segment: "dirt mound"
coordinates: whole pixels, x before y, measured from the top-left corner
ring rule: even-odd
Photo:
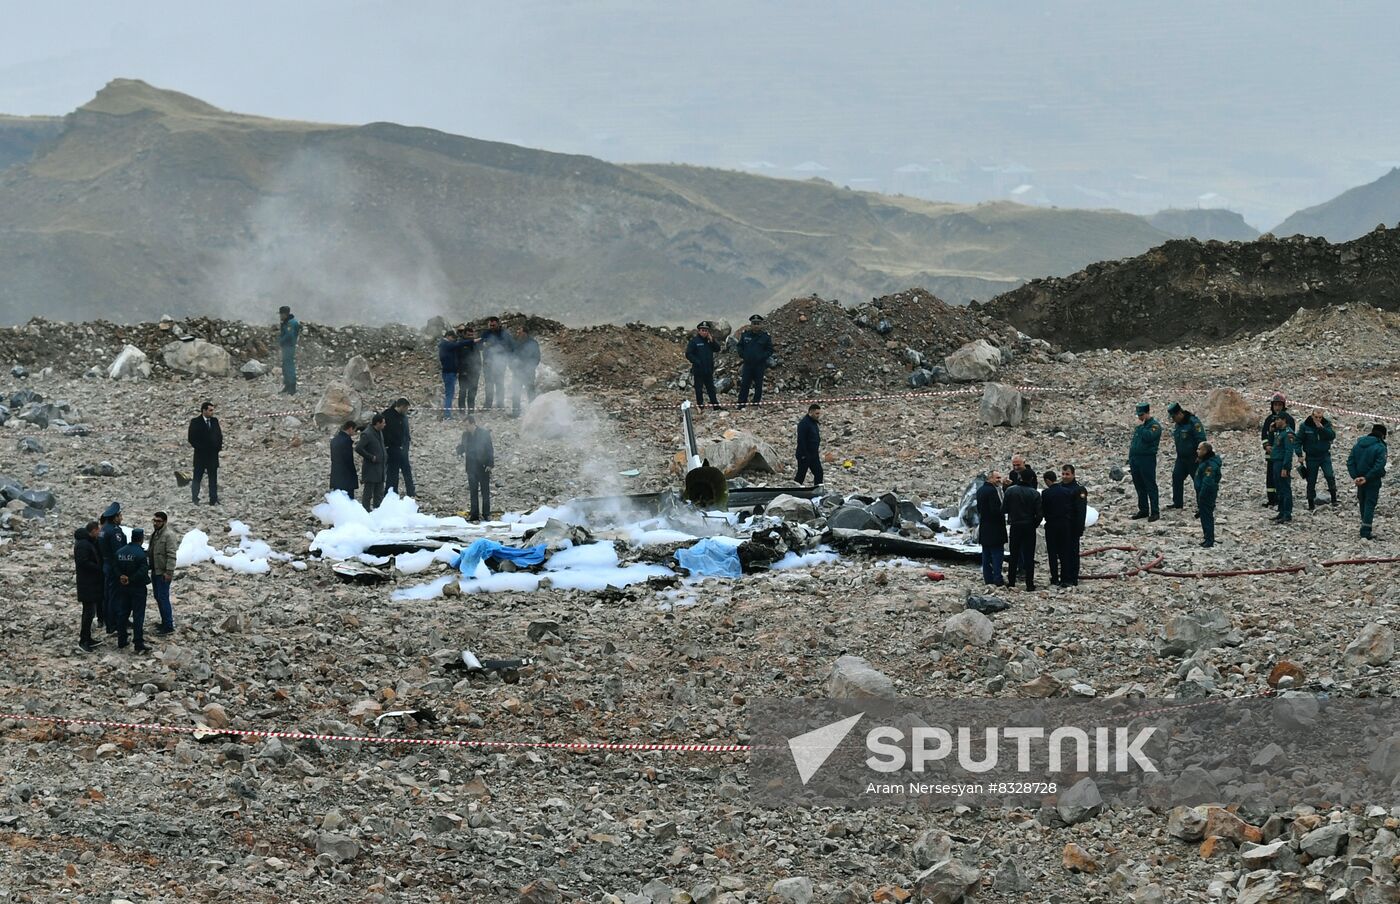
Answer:
[[[1400,309],[1400,229],[1378,229],[1349,243],[1333,244],[1319,238],[1263,236],[1255,242],[1172,241],[1134,258],[1095,264],[1068,277],[1040,279],[993,299],[983,309],[1033,335],[1074,350],[1108,347],[1138,349],[1190,344],[1213,344],[1280,325],[1299,309],[1362,302],[1390,310]]]
[[[1400,356],[1400,313],[1378,309],[1367,304],[1356,304],[1316,309],[1301,309],[1281,325],[1255,337],[1255,345],[1261,349],[1287,349],[1293,351],[1319,351],[1351,363],[1366,361],[1388,361]]]

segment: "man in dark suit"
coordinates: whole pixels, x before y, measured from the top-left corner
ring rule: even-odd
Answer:
[[[342,490],[353,499],[358,487],[358,480],[355,462],[354,441],[357,428],[355,421],[347,420],[330,442],[331,463],[330,486],[331,491]]]
[[[219,455],[224,445],[219,421],[214,415],[214,404],[206,400],[200,407],[200,415],[192,419],[188,428],[188,443],[194,449],[193,478],[191,485],[192,502],[198,505],[201,483],[207,473],[209,505],[218,505],[218,492],[217,475],[219,463]]]
[[[978,517],[978,539],[982,549],[981,558],[984,581],[987,585],[1003,586],[1005,582],[1002,571],[1007,535],[1003,496],[1004,492],[1001,473],[993,469],[975,495]]]

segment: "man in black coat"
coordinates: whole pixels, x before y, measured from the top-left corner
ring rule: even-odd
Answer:
[[[341,490],[353,499],[358,487],[358,479],[355,462],[354,439],[357,427],[355,421],[350,420],[343,423],[341,428],[330,442],[331,469],[330,474],[330,491]]]
[[[769,361],[774,353],[772,338],[763,326],[764,319],[761,315],[755,314],[749,318],[750,324],[741,334],[736,342],[741,362],[741,368],[738,403],[738,407],[742,409],[748,402],[751,390],[754,404],[762,404],[764,377]]]
[[[102,640],[94,640],[91,630],[92,620],[96,617],[100,627],[105,623],[105,616],[102,612],[105,591],[102,563],[97,544],[100,524],[93,521],[75,531],[73,552],[76,577],[77,595],[82,607],[79,648],[85,652],[92,652]]]
[[[822,486],[824,474],[820,456],[820,432],[819,423],[822,410],[819,404],[813,403],[808,407],[808,412],[799,422],[797,428],[797,443],[796,454],[797,468],[795,482],[799,485],[803,485],[808,469],[812,474],[815,488]]]
[[[479,344],[481,348],[484,370],[485,383],[483,408],[488,409],[495,407],[504,409],[506,404],[505,391],[506,377],[510,367],[510,361],[514,348],[514,343],[509,332],[504,328],[499,317],[489,317],[486,329],[482,331]]]
[[[1010,485],[1005,494],[1004,505],[1008,522],[1009,548],[1009,563],[1007,575],[1007,586],[1015,586],[1018,570],[1023,571],[1027,590],[1034,591],[1034,573],[1036,533],[1042,519],[1041,499],[1033,475],[1029,485],[1023,482],[1022,472],[1012,472]]]
[[[393,405],[382,412],[384,418],[383,437],[387,455],[387,466],[385,478],[386,489],[398,493],[400,473],[404,480],[404,497],[416,497],[416,490],[409,458],[409,450],[411,442],[411,433],[408,418],[409,400],[401,397],[395,401]]]
[[[469,521],[479,521],[484,515],[488,520],[491,515],[490,492],[490,479],[494,464],[494,450],[490,432],[476,423],[474,417],[468,415],[465,429],[457,447],[457,455],[464,458],[470,498]]]
[[[978,517],[978,540],[981,545],[981,560],[984,582],[989,585],[1001,586],[1005,583],[1002,570],[1007,539],[1006,521],[1004,511],[1004,489],[1002,475],[994,469],[988,475],[982,486],[978,488],[975,498]]]
[[[1043,491],[1041,500],[1045,523],[1046,544],[1052,584],[1058,586],[1076,586],[1079,580],[1080,540],[1084,532],[1087,513],[1087,489],[1077,483],[1074,465],[1062,465],[1060,481]]]
[[[218,505],[218,494],[217,475],[219,463],[219,455],[224,444],[219,421],[214,415],[214,405],[210,400],[201,404],[200,415],[191,420],[187,432],[188,443],[194,449],[193,478],[191,485],[192,503],[198,504],[201,484],[206,473],[208,478],[210,505]]]

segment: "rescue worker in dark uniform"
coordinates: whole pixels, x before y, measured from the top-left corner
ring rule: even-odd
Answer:
[[[1272,465],[1272,443],[1273,423],[1276,417],[1283,417],[1291,430],[1296,427],[1294,417],[1287,410],[1286,398],[1282,392],[1275,392],[1271,399],[1271,410],[1261,424],[1260,435],[1266,463],[1266,507],[1277,506],[1277,499],[1275,483],[1275,470]]]
[[[102,514],[103,523],[98,542],[99,551],[102,559],[105,591],[104,595],[105,627],[108,634],[116,634],[119,621],[126,621],[120,614],[120,604],[116,566],[116,553],[127,543],[126,536],[121,527],[122,515],[120,503],[114,501]]]
[[[1061,467],[1060,481],[1042,491],[1041,496],[1051,583],[1055,586],[1077,586],[1079,574],[1080,540],[1084,532],[1087,515],[1087,489],[1077,482],[1074,465],[1066,464]]]
[[[1270,436],[1270,461],[1278,513],[1272,520],[1277,523],[1288,523],[1292,521],[1293,501],[1291,479],[1294,460],[1300,453],[1295,432],[1290,420],[1280,414],[1275,416],[1272,432]]]
[[[1335,428],[1321,409],[1315,409],[1296,431],[1299,444],[1304,457],[1306,486],[1306,494],[1309,510],[1316,509],[1316,486],[1319,473],[1325,478],[1330,494],[1330,504],[1335,506],[1337,502],[1337,491],[1331,455],[1331,446],[1336,437]]]
[[[819,404],[814,403],[809,406],[808,413],[798,422],[796,456],[797,468],[794,480],[799,485],[803,484],[809,469],[813,477],[814,487],[822,487],[824,475],[820,454],[820,421],[822,410]]]
[[[117,575],[119,607],[121,612],[118,628],[118,648],[125,648],[128,642],[127,631],[129,618],[134,643],[133,651],[139,655],[149,652],[144,640],[144,622],[147,599],[147,587],[149,583],[149,564],[146,551],[143,547],[144,531],[140,527],[132,530],[130,542],[120,548],[116,554],[114,569]]]
[[[711,407],[719,408],[714,381],[715,365],[714,354],[722,349],[714,339],[711,332],[712,328],[710,321],[701,321],[696,328],[696,332],[689,341],[685,350],[685,356],[691,367],[697,406],[703,406],[707,393]]]
[[[1158,421],[1150,415],[1150,403],[1142,402],[1135,407],[1139,425],[1134,431],[1129,452],[1129,467],[1137,497],[1138,509],[1132,520],[1147,518],[1151,523],[1159,520],[1159,501],[1156,475],[1157,459],[1161,436],[1161,427]]]
[[[1348,473],[1357,489],[1361,520],[1360,537],[1369,540],[1373,539],[1372,530],[1375,510],[1378,502],[1382,480],[1386,472],[1386,462],[1388,451],[1386,443],[1387,429],[1384,424],[1376,424],[1368,435],[1360,438],[1350,452],[1347,463]]]
[[[760,404],[762,400],[764,375],[774,351],[771,337],[763,327],[764,317],[755,313],[749,318],[750,324],[742,333],[738,340],[738,351],[741,361],[741,367],[738,403],[738,408],[742,409],[747,403],[751,392],[754,404]]]
[[[1199,417],[1182,407],[1179,402],[1172,402],[1167,410],[1174,423],[1172,432],[1176,455],[1172,476],[1172,499],[1171,508],[1180,509],[1184,508],[1184,484],[1189,478],[1194,486],[1194,474],[1199,461],[1197,453],[1200,443],[1207,441],[1206,431]]]
[[[1215,544],[1215,512],[1222,466],[1221,458],[1215,452],[1211,443],[1203,442],[1198,446],[1197,453],[1198,464],[1193,476],[1200,522],[1203,533],[1202,547],[1211,549]]]
[[[491,435],[487,429],[478,425],[473,417],[468,416],[465,428],[456,450],[457,455],[464,458],[470,501],[469,520],[473,522],[491,518],[490,479],[494,464],[494,450]]]

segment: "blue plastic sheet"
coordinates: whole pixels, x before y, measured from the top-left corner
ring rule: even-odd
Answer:
[[[689,571],[692,575],[703,576],[738,578],[743,576],[737,546],[721,542],[713,538],[705,538],[693,546],[675,551],[675,557],[679,565]]]
[[[482,538],[475,541],[463,550],[452,562],[453,567],[469,577],[475,574],[478,565],[484,560],[489,559],[504,560],[526,566],[540,564],[545,560],[546,546],[542,544],[523,548],[510,547],[489,539]]]

